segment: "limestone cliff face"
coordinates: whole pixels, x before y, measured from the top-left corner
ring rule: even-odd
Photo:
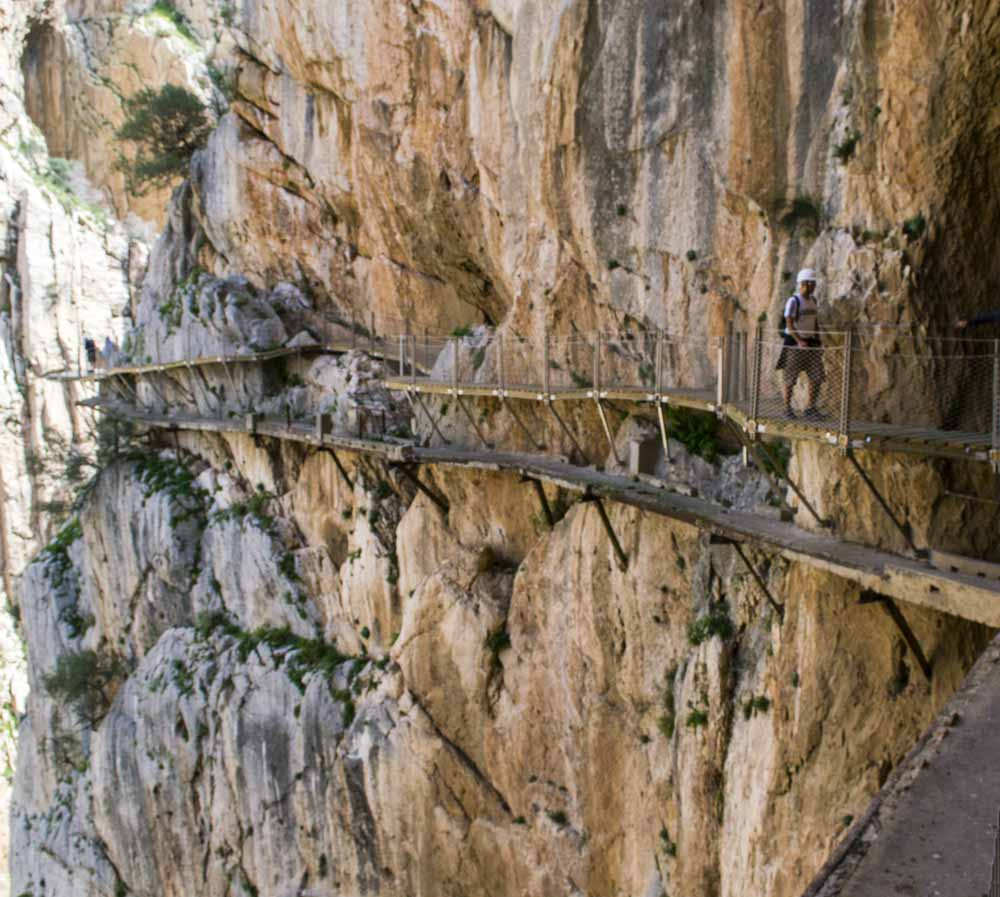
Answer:
[[[780,620],[726,546],[711,546],[693,528],[618,506],[608,510],[630,560],[620,571],[594,507],[549,489],[561,519],[551,531],[534,512],[530,490],[506,475],[438,468],[421,473],[449,502],[445,513],[394,470],[345,454],[350,485],[329,456],[259,437],[153,434],[128,444],[95,479],[71,521],[26,570],[20,602],[31,689],[20,731],[12,831],[12,894],[62,895],[703,895],[797,895],[973,661],[989,633],[949,617],[906,608],[936,672],[926,684],[888,619],[844,581],[754,552],[785,612]],[[998,213],[995,197],[997,3],[772,3],[724,8],[692,2],[352,2],[206,4],[177,0],[185,30],[139,3],[9,4],[2,37],[4,144],[0,149],[13,280],[4,371],[11,418],[3,451],[5,576],[12,581],[50,533],[40,508],[65,488],[28,465],[88,440],[72,387],[41,380],[38,374],[75,365],[82,334],[128,334],[134,358],[262,347],[309,339],[331,320],[406,317],[419,332],[487,322],[522,338],[643,325],[691,335],[690,363],[730,320],[746,327],[775,312],[799,264],[820,268],[824,319],[916,323],[923,334],[984,303],[1000,263],[984,242]],[[362,406],[406,420],[398,402],[373,387],[378,363],[354,352],[342,359],[167,376],[139,389],[142,402],[226,415],[253,408],[333,411],[339,426],[352,427]],[[127,197],[111,164],[121,99],[143,83],[178,79],[210,98],[206,60],[232,83],[233,100],[175,196]],[[946,497],[982,488],[981,474],[955,466],[886,458],[874,470],[924,542],[983,555],[994,512]],[[801,448],[791,462],[812,500],[846,532],[895,547],[899,540],[826,449]],[[55,154],[79,158],[116,213],[106,218],[45,192],[48,161],[25,106]],[[755,505],[768,487],[751,475],[683,456],[676,465],[709,494]],[[98,686],[82,704],[44,682],[69,659],[85,657]],[[164,226],[143,280],[145,249],[114,222],[131,212]],[[481,423],[489,437],[518,445],[508,412],[493,408]],[[529,408],[523,413],[553,451],[570,452],[560,431]],[[599,446],[600,426],[582,409],[569,421],[587,446]],[[473,438],[454,413],[441,426],[455,442]]]

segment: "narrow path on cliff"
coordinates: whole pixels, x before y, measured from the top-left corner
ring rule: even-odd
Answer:
[[[814,566],[857,583],[863,589],[1000,628],[1000,580],[961,571],[963,565],[949,564],[949,569],[937,569],[926,561],[839,539],[826,533],[806,531],[790,523],[752,513],[730,510],[706,500],[674,492],[631,477],[608,473],[543,456],[445,447],[427,448],[405,443],[321,433],[319,427],[299,422],[248,415],[228,419],[184,413],[156,414],[111,402],[90,403],[115,416],[161,429],[264,436],[332,449],[378,456],[389,462],[462,467],[511,472],[525,478],[541,480],[593,498],[612,501],[679,520],[734,542],[752,541],[776,549],[790,559]]]
[[[991,872],[998,843],[998,815],[1000,808],[1000,671],[1000,635],[975,664],[959,691],[949,700],[932,725],[899,766],[802,897],[883,897],[887,895],[965,895],[976,897],[990,893]]]

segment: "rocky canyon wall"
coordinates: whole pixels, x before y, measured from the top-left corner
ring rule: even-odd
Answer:
[[[93,451],[84,388],[43,378],[78,363],[83,334],[127,338],[135,358],[256,348],[321,337],[329,320],[407,321],[416,332],[488,324],[529,345],[597,329],[665,328],[686,338],[683,363],[697,365],[727,324],[771,327],[800,264],[820,270],[821,316],[830,327],[881,321],[886,344],[924,345],[958,315],[986,305],[1000,264],[986,242],[995,220],[997,2],[714,3],[493,0],[458,2],[27,3],[0,0],[5,246],[3,494],[3,572],[29,654],[9,707],[20,733],[11,821],[13,895],[91,895],[797,895],[974,661],[990,634],[982,627],[913,607],[905,610],[936,671],[926,683],[890,620],[846,582],[756,550],[751,554],[785,609],[779,617],[727,546],[714,546],[694,528],[621,506],[608,507],[630,563],[621,570],[594,506],[547,486],[559,522],[548,529],[527,486],[504,474],[432,468],[420,472],[447,511],[382,462],[345,453],[343,472],[329,455],[252,436],[126,434],[73,508],[65,456]],[[160,376],[138,389],[144,403],[233,415],[250,408],[330,411],[346,427],[365,403],[411,424],[401,404],[375,387],[380,363],[357,352],[339,358]],[[184,184],[131,197],[115,164],[123,101],[143,84],[185,83],[218,117]],[[886,457],[868,460],[921,543],[989,557],[997,506],[954,499],[989,488],[988,475],[964,464]],[[841,533],[898,549],[903,542],[831,448],[796,448],[790,470]],[[731,458],[707,462],[674,445],[674,474],[720,500],[766,507],[769,485]],[[520,448],[509,409],[487,406],[478,421],[490,439]],[[89,664],[91,689],[73,701],[50,682],[70,662]],[[528,408],[523,414],[553,452],[572,453],[561,430]],[[589,410],[571,411],[570,425],[597,457],[601,428]],[[472,445],[474,433],[454,412],[441,425],[447,438]],[[77,160],[70,190],[51,158]],[[643,421],[615,419],[620,442]],[[162,230],[148,261],[144,235]]]

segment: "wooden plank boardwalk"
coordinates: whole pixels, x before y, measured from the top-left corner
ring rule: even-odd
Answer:
[[[984,895],[997,885],[1000,850],[998,811],[1000,802],[1000,636],[996,637],[974,666],[966,679],[852,827],[802,897],[883,897],[887,895]]]
[[[119,377],[151,375],[203,366],[255,363],[282,358],[323,354],[342,354],[355,348],[387,363],[383,384],[388,390],[414,395],[431,395],[541,402],[598,401],[613,400],[664,407],[671,406],[718,414],[729,419],[752,438],[763,437],[810,441],[862,451],[898,452],[926,456],[990,462],[993,437],[991,433],[894,424],[851,418],[846,435],[839,432],[838,421],[830,417],[788,419],[766,411],[751,419],[747,400],[726,402],[718,385],[710,388],[631,386],[570,386],[518,381],[511,378],[456,378],[454,374],[433,375],[433,352],[420,359],[390,339],[348,333],[321,344],[294,348],[282,347],[265,351],[143,363],[81,373],[65,372],[50,373],[48,378],[63,381],[100,381]]]
[[[623,504],[668,517],[734,541],[751,541],[773,549],[792,559],[857,583],[860,588],[1000,628],[1000,579],[971,572],[976,562],[969,558],[967,565],[956,564],[953,556],[938,569],[927,562],[836,538],[830,534],[806,531],[792,524],[756,514],[725,509],[706,500],[673,492],[633,478],[576,466],[552,457],[445,447],[423,447],[402,441],[328,434],[321,435],[315,425],[283,419],[251,417],[216,418],[183,413],[159,414],[105,402],[98,406],[113,415],[161,429],[202,431],[223,434],[254,434],[339,450],[373,455],[392,462],[475,468],[493,471],[504,471],[547,482],[571,491]]]

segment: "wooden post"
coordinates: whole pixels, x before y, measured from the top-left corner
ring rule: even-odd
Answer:
[[[846,453],[849,445],[849,434],[852,376],[853,327],[846,334],[843,356],[843,360],[841,405],[839,423],[838,440],[842,453]]]

